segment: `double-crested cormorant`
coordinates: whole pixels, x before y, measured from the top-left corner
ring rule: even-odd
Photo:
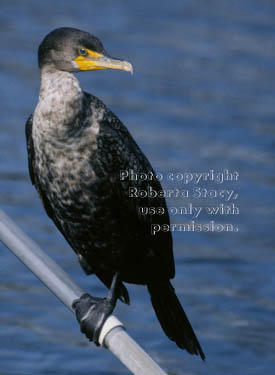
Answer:
[[[133,198],[129,196],[129,188],[161,190],[161,186],[157,179],[121,179],[120,171],[127,170],[137,174],[154,174],[152,167],[124,125],[98,98],[82,91],[79,82],[72,73],[80,71],[104,69],[119,69],[132,72],[132,65],[128,62],[110,58],[99,39],[86,32],[71,28],[59,28],[48,34],[39,46],[38,58],[41,75],[41,85],[38,105],[26,124],[26,132],[30,177],[38,192],[48,215],[53,221],[77,255],[82,267],[87,274],[94,273],[111,290],[108,299],[100,299],[85,295],[73,304],[85,332],[85,320],[83,316],[83,306],[96,304],[91,310],[95,309],[95,332],[86,334],[97,343],[99,329],[114,307],[117,298],[129,304],[129,296],[123,282],[147,285],[155,312],[166,335],[181,348],[205,358],[199,343],[169,280],[174,277],[174,264],[171,231],[159,231],[152,236],[151,231],[151,224],[169,224],[169,218],[164,198]],[[139,206],[146,207],[163,207],[164,215],[142,215],[139,210]]]

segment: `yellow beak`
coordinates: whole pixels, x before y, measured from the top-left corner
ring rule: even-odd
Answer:
[[[86,55],[84,56],[80,55],[74,59],[74,61],[78,66],[80,70],[85,71],[104,69],[117,69],[127,71],[133,73],[133,69],[132,64],[126,61],[111,58],[99,53],[93,51],[88,49],[86,49]]]

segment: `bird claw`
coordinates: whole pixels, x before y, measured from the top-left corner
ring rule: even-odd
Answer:
[[[108,298],[99,298],[90,296],[87,292],[78,299],[73,302],[72,307],[74,309],[77,319],[80,324],[80,328],[82,333],[84,333],[89,340],[94,342],[99,347],[99,338],[101,330],[106,320],[112,313],[115,306],[114,302]]]

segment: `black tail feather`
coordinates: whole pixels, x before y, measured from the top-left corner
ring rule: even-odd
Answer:
[[[163,330],[170,340],[175,341],[180,348],[185,349],[191,354],[199,355],[204,361],[205,356],[198,341],[191,325],[178,299],[170,282],[169,282],[159,284],[155,283],[148,284],[148,289],[151,296],[151,299],[155,312]]]

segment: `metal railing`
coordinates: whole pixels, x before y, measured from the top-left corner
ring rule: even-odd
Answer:
[[[85,292],[47,255],[40,249],[38,245],[19,228],[10,217],[9,217],[0,209],[0,240],[51,290],[57,297],[67,307],[73,312],[72,305],[74,300],[80,298]],[[106,321],[101,331],[99,341],[101,345],[107,348],[131,371],[136,375],[167,375],[156,363],[126,332],[122,324],[115,316],[111,315]]]

